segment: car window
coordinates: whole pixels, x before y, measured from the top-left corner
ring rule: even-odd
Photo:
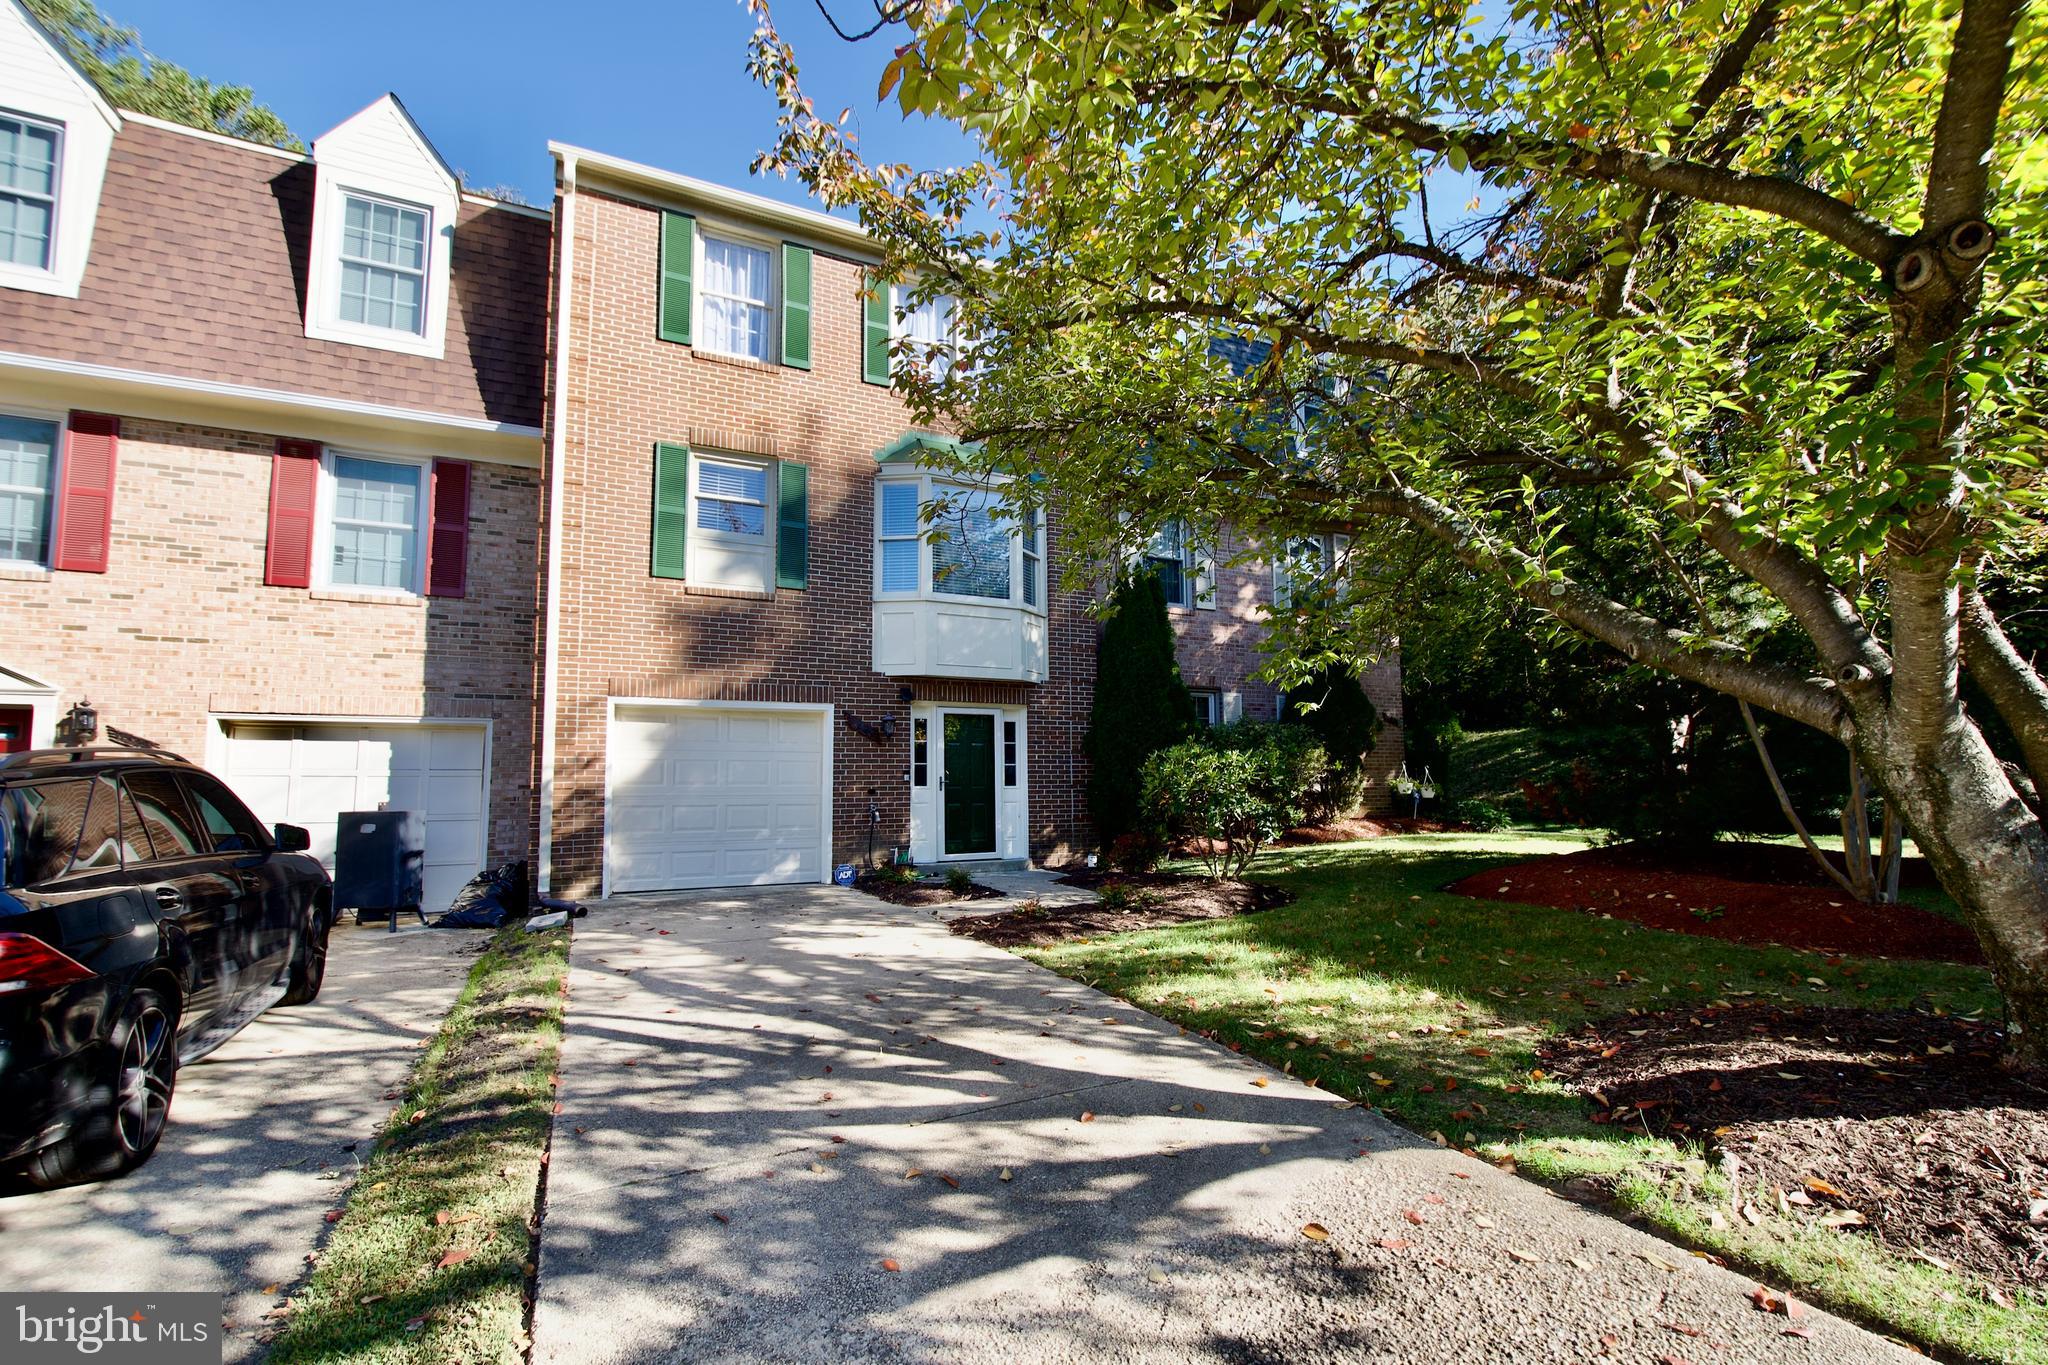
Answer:
[[[122,862],[119,810],[120,795],[118,787],[111,779],[103,777],[93,782],[91,799],[84,818],[82,830],[71,865],[73,871],[99,870],[120,867]]]
[[[131,865],[149,861],[153,855],[150,840],[132,796],[122,787],[119,791],[120,828],[124,863]]]
[[[0,824],[4,824],[6,854],[5,883],[9,888],[37,886],[63,874],[69,867],[78,843],[92,788],[91,780],[80,779],[11,787],[0,793]]]
[[[266,845],[261,826],[241,803],[221,784],[211,777],[187,773],[183,779],[212,841],[213,848],[220,852],[261,852]]]
[[[160,860],[194,855],[208,851],[211,845],[191,812],[182,788],[172,773],[165,771],[144,771],[127,774],[123,782],[135,804],[143,830],[147,833],[154,858]]]

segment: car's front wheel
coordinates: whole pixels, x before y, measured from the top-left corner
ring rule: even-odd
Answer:
[[[286,990],[279,1003],[282,1007],[308,1003],[317,998],[323,983],[328,950],[326,917],[318,903],[308,907],[297,932],[289,967]]]
[[[65,1139],[36,1153],[24,1172],[32,1183],[47,1188],[122,1175],[147,1161],[162,1137],[176,1082],[176,1001],[169,992],[145,985],[130,992],[105,1048],[107,1062],[88,1099],[89,1111],[81,1116]]]

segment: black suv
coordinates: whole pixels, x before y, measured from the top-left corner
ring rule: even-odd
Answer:
[[[221,781],[174,755],[154,750],[33,750],[0,757],[0,1113],[0,1167],[43,1187],[122,1174],[146,1160],[162,1135],[178,1067],[216,1048],[271,1005],[310,1002],[322,986],[331,916],[330,878],[306,850],[307,832],[284,824],[267,831]]]

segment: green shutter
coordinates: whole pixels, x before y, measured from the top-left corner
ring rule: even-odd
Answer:
[[[812,250],[786,241],[782,246],[783,286],[782,330],[782,363],[787,366],[808,370],[812,364],[811,327],[812,271]]]
[[[654,466],[651,563],[650,570],[653,577],[681,580],[685,578],[689,480],[689,450],[680,444],[656,443]]]
[[[778,472],[779,497],[776,582],[778,588],[806,589],[807,585],[808,543],[808,509],[807,468],[801,462],[781,461]]]
[[[863,377],[864,382],[886,386],[890,384],[890,287],[887,282],[869,277],[871,293],[864,295]]]
[[[664,211],[661,224],[658,336],[663,340],[688,345],[691,341],[694,220],[688,215]]]

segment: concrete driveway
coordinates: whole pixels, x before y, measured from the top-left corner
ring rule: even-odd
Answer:
[[[0,1199],[0,1290],[219,1291],[225,1295],[225,1360],[254,1355],[263,1317],[307,1270],[305,1256],[324,1241],[326,1211],[339,1206],[393,1101],[386,1094],[401,1084],[458,992],[484,934],[413,927],[393,935],[380,926],[356,927],[351,918],[334,929],[323,994],[311,1005],[269,1011],[215,1053],[180,1073],[166,1134],[151,1161],[122,1180]]]
[[[763,893],[614,899],[579,924],[545,1219],[533,1359],[540,1365],[659,1361],[1319,1361],[1885,1362],[1913,1359],[1881,1339],[1811,1310],[1795,1324],[1753,1308],[1749,1281],[1483,1164],[1437,1148],[1287,1077],[998,950],[950,935],[929,916],[849,892],[812,888]]]

